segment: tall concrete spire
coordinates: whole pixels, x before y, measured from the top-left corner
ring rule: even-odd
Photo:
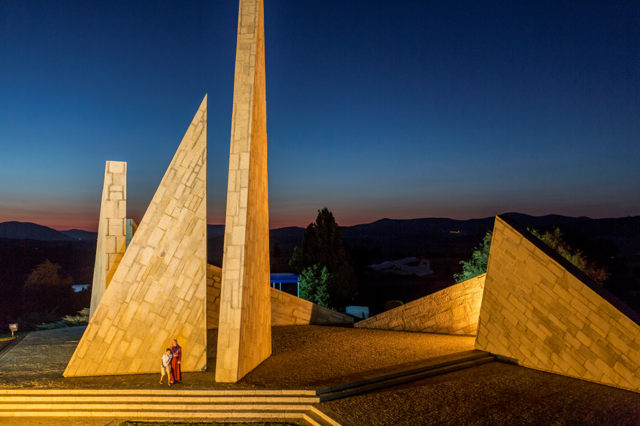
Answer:
[[[271,355],[271,312],[269,279],[270,275],[266,113],[264,30],[262,0],[240,0],[238,25],[230,154],[221,292],[220,314],[216,364],[216,381],[235,383]]]

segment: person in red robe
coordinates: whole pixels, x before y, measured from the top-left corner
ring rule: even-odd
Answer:
[[[171,340],[171,351],[173,356],[171,360],[171,383],[180,383],[182,379],[181,376],[181,363],[182,349],[178,344],[176,339]]]

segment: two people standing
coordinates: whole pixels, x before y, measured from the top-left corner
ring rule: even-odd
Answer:
[[[171,347],[166,349],[161,358],[161,376],[160,381],[161,385],[165,374],[168,378],[167,380],[169,386],[175,383],[180,383],[182,379],[181,374],[181,360],[182,352],[181,348],[178,344],[176,339],[171,340]]]

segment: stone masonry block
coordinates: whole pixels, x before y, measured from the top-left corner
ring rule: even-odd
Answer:
[[[117,245],[117,238],[125,236],[125,229],[109,225],[113,223],[123,223],[126,218],[126,198],[119,201],[111,201],[109,197],[110,189],[114,180],[121,184],[121,193],[126,193],[123,188],[126,183],[126,162],[106,161],[101,202],[96,250],[90,307],[90,318],[94,314],[110,281],[119,261],[120,257],[124,252],[124,247]]]

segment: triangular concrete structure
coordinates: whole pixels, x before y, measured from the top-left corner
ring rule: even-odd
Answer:
[[[270,288],[271,310],[271,326],[300,325],[316,324],[321,325],[341,325],[354,323],[353,317],[318,305],[274,288]],[[208,264],[207,269],[207,329],[217,329],[219,324],[221,281],[222,272],[221,268]]]
[[[126,248],[126,162],[112,161],[106,161],[101,202],[94,269],[91,291],[90,318],[92,317],[121,260]]]
[[[486,274],[482,274],[390,310],[355,323],[355,328],[363,328],[460,335],[476,335],[483,291]]]
[[[65,377],[77,376],[144,373],[157,373],[159,369],[159,358],[172,339],[176,338],[183,348],[182,371],[199,371],[206,366],[206,241],[207,100],[206,95],[173,158],[148,208],[64,373]]]
[[[635,313],[528,232],[509,219],[496,217],[475,348],[513,359],[523,366],[640,392],[640,317]]]
[[[225,230],[220,313],[216,366],[216,381],[235,382],[239,380],[271,354],[271,320],[269,273],[269,234],[265,69],[263,10],[263,0],[240,0],[235,71],[233,108]]]

